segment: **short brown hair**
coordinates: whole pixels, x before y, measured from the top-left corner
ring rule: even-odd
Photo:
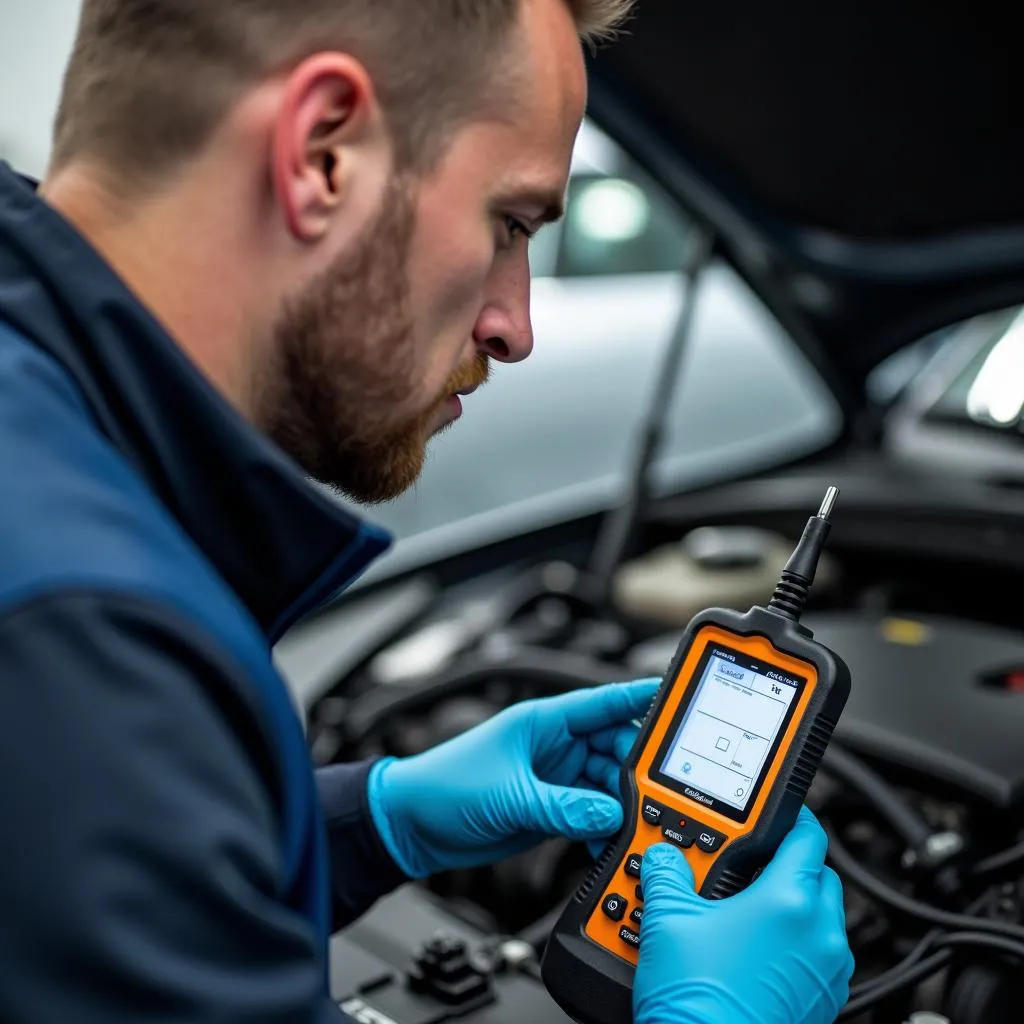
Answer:
[[[433,162],[442,135],[479,106],[483,87],[496,76],[492,58],[516,27],[522,0],[84,0],[75,44],[67,70],[55,130],[52,165],[54,170],[85,155],[139,185],[153,180],[201,150],[223,116],[249,85],[320,50],[343,50],[363,61],[372,75],[394,139],[398,164],[419,169]],[[592,44],[611,37],[631,10],[634,0],[564,0],[574,15],[582,41]]]

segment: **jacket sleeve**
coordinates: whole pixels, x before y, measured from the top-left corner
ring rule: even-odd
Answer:
[[[372,821],[368,803],[368,777],[372,761],[353,764],[335,765],[316,771],[317,785],[325,815],[333,880],[334,912],[334,928],[339,929],[351,923],[369,908],[374,902],[410,879],[396,863],[384,845]]]
[[[271,755],[240,700],[238,672],[214,643],[177,612],[126,597],[85,593],[38,598],[0,618],[0,810],[0,903],[5,924],[0,930],[0,1021],[63,1021],[90,1024],[334,1024],[347,1020],[326,992],[322,953],[311,926],[280,899],[284,884],[271,789],[263,773]]]

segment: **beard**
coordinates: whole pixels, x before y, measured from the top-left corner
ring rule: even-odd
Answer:
[[[482,353],[450,379],[441,395],[426,409],[414,414],[406,411],[422,376],[410,303],[409,256],[416,216],[415,190],[396,178],[388,189],[380,214],[355,246],[337,258],[331,266],[285,306],[273,331],[273,357],[260,396],[258,422],[263,431],[314,479],[358,502],[372,505],[396,498],[415,483],[425,464],[426,448],[445,402],[451,394],[486,382],[489,362]]]

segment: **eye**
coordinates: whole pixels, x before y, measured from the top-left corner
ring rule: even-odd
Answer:
[[[514,240],[519,234],[528,240],[532,237],[533,233],[524,223],[515,217],[506,215],[503,219],[510,242]]]

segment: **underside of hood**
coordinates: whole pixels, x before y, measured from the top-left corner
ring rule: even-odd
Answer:
[[[591,112],[718,236],[720,245],[849,404],[860,402],[867,373],[886,356],[931,331],[983,311],[1024,301],[1024,65],[1019,50],[1024,20],[1019,5],[915,0],[826,3],[790,0],[783,4],[730,0],[708,4],[684,0],[641,0],[623,36],[593,59]]]

